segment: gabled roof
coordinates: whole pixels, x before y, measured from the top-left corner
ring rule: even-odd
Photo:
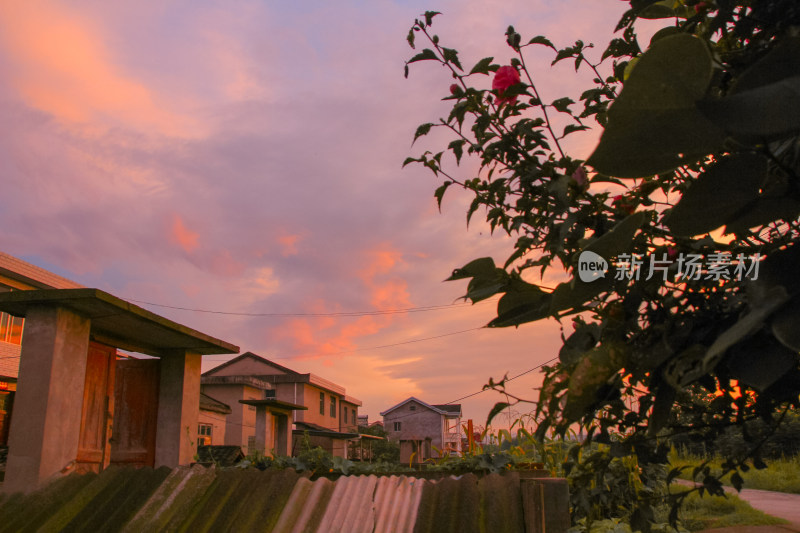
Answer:
[[[439,404],[437,405],[429,404],[412,396],[396,405],[380,413],[381,417],[413,401],[433,411],[446,416],[461,416],[461,404]]]
[[[252,359],[258,362],[275,368],[287,374],[300,376],[301,374],[295,371],[248,351],[214,368],[203,373],[202,376],[210,376],[229,366],[230,366],[244,359]]]

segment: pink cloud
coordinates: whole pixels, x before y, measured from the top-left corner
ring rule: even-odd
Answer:
[[[117,65],[106,43],[107,38],[101,26],[87,17],[77,14],[76,10],[63,7],[54,2],[0,2],[0,42],[11,52],[10,59],[14,67],[7,74],[11,82],[28,105],[52,115],[64,123],[96,124],[100,122],[123,124],[143,130],[155,130],[166,135],[193,136],[199,132],[199,125],[194,119],[172,113],[164,109],[157,95],[143,82],[126,73]]]
[[[170,235],[173,242],[178,244],[186,253],[191,253],[198,247],[199,239],[199,234],[192,231],[187,228],[183,220],[179,215],[175,214],[173,218]]]

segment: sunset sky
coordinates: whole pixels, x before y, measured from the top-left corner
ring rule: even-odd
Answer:
[[[446,113],[449,76],[433,62],[412,64],[410,79],[403,79],[403,62],[413,54],[404,39],[415,17],[429,9],[443,12],[433,26],[446,46],[457,48],[467,69],[485,55],[504,65],[513,56],[503,34],[510,23],[525,37],[544,34],[561,47],[580,39],[597,43],[595,58],[600,55],[627,3],[577,0],[408,1],[267,2],[261,1],[0,2],[0,193],[0,250],[87,285],[135,302],[236,314],[205,313],[139,303],[146,308],[302,372],[312,372],[338,383],[365,403],[361,411],[376,420],[379,412],[412,395],[431,403],[446,403],[478,391],[490,376],[517,375],[557,356],[560,328],[554,321],[514,329],[474,331],[494,317],[495,301],[469,306],[457,299],[467,290],[464,282],[442,283],[454,268],[487,254],[502,263],[512,243],[479,224],[465,227],[466,196],[452,189],[439,214],[432,193],[440,182],[419,167],[400,168],[404,159],[425,149],[442,149],[434,135],[410,146],[416,126]],[[546,101],[570,94],[575,100],[586,83],[568,63],[550,69],[551,55],[543,48],[530,56]],[[481,425],[499,394],[487,392],[463,401],[464,415]],[[536,371],[514,381],[510,391],[533,399],[541,378]],[[334,314],[452,305],[442,310],[340,317]],[[593,146],[596,132],[572,142],[573,155],[586,157]],[[231,357],[206,356],[204,370]],[[474,83],[489,87],[491,79],[481,75]]]

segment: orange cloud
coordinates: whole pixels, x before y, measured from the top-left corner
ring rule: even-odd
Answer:
[[[302,236],[298,235],[287,235],[289,234],[281,236],[277,239],[282,249],[282,256],[286,257],[298,254],[297,245]]]
[[[63,8],[52,2],[39,2],[34,0],[23,2],[0,2],[0,45],[6,49],[13,65],[5,74],[29,106],[51,114],[61,121],[71,123],[95,122],[98,118],[108,119],[144,130],[155,130],[166,135],[189,135],[198,133],[198,126],[193,120],[165,111],[159,104],[155,95],[146,85],[123,72],[106,46],[102,32],[87,18],[76,15],[76,10]]]
[[[330,356],[356,349],[360,338],[375,334],[388,327],[401,315],[377,315],[352,318],[297,318],[274,330],[274,335],[278,341],[288,341],[289,349],[300,357],[313,357]],[[412,306],[407,283],[404,279],[392,275],[394,270],[405,265],[402,259],[402,252],[385,245],[378,249],[365,252],[366,259],[365,264],[357,275],[369,293],[370,304],[377,310],[404,308]],[[336,307],[317,301],[311,311],[320,313],[329,312]]]
[[[172,241],[178,244],[185,252],[190,253],[194,251],[198,246],[199,234],[191,231],[186,227],[181,217],[177,214],[173,216],[171,232]]]

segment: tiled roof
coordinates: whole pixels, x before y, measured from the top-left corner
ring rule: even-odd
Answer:
[[[240,446],[236,445],[211,445],[209,446],[199,446],[197,452],[197,463],[210,466],[215,465],[223,467],[228,466],[232,466],[238,463],[245,458]]]
[[[232,411],[230,406],[211,397],[201,392],[200,397],[199,405],[201,410],[216,412],[223,414],[230,414]]]
[[[568,528],[568,500],[565,480],[521,480],[516,473],[502,475],[494,474],[479,478],[471,474],[434,481],[404,476],[344,476],[334,480],[321,478],[313,482],[291,470],[222,469],[197,466],[158,470],[110,467],[101,474],[73,474],[29,495],[0,493],[0,529],[11,531],[117,531],[136,533],[143,531],[271,531],[276,533],[305,532],[385,533],[513,532],[562,533]],[[557,488],[555,500],[542,492],[547,486]]]
[[[432,406],[436,408],[451,414],[456,414],[461,415],[461,404],[435,404]]]
[[[317,435],[343,439],[357,438],[359,436],[357,432],[342,432],[307,422],[299,421],[295,421],[295,425],[297,429],[293,430],[294,433],[303,433],[307,431],[312,435],[316,434]]]

